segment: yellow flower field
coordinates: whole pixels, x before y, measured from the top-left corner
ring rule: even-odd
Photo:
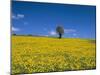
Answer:
[[[96,55],[95,44],[94,40],[85,39],[71,38],[62,38],[62,39],[46,37],[41,37],[23,36],[12,36],[12,74],[31,73],[48,72],[66,71],[78,70],[82,70],[95,69],[96,67]]]

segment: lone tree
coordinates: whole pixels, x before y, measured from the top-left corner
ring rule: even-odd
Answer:
[[[11,34],[15,36],[16,34],[15,33]]]
[[[59,39],[61,39],[63,34],[64,34],[64,28],[61,26],[57,26],[56,31],[58,35],[59,33]]]

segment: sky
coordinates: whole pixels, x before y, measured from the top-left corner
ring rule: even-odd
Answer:
[[[19,34],[26,35],[30,34],[35,35],[52,36],[58,36],[56,32],[56,27],[60,25],[61,26],[64,28],[64,32],[63,37],[70,38],[86,38],[95,39],[96,27],[96,7],[94,6],[79,5],[63,4],[47,3],[30,2],[14,1],[12,1],[12,7],[11,11],[12,13],[11,17],[12,21],[12,32],[19,35]]]

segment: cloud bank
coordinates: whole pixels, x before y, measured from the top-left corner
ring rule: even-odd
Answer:
[[[21,19],[25,17],[23,14],[13,14],[12,17],[12,19],[17,19],[15,20],[20,19]]]
[[[20,29],[18,28],[12,27],[12,31],[20,31]]]
[[[49,34],[52,35],[56,35],[56,32],[54,31],[50,31]]]

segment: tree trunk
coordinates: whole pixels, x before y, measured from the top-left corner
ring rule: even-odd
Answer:
[[[59,39],[63,38],[62,37],[62,34],[60,32],[59,34]]]

